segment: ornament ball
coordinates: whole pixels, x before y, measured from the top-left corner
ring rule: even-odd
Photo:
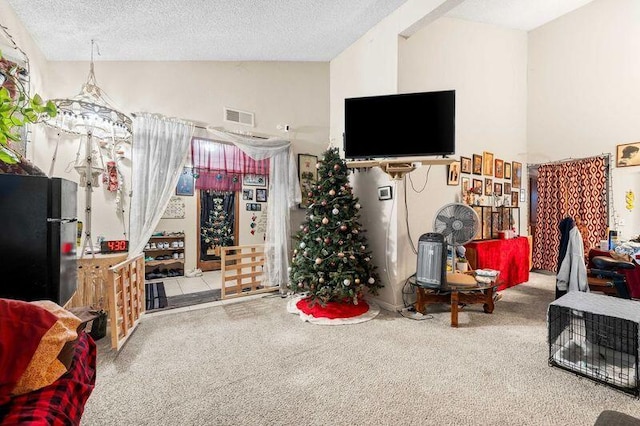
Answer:
[[[373,284],[375,283],[375,279],[372,277],[370,277],[368,281],[369,284]]]
[[[339,210],[334,208],[332,211],[332,214],[337,215],[339,214]]]
[[[340,228],[340,230],[345,231],[347,230],[347,226],[345,225],[341,225]]]
[[[334,191],[336,190],[332,189],[329,191],[329,195],[334,196],[336,192]]]
[[[322,259],[320,258],[316,258],[315,262],[318,266],[319,265],[322,263]]]
[[[345,279],[343,282],[345,286],[349,286],[350,282],[350,280],[349,279]]]
[[[358,278],[357,278],[353,281],[357,284],[361,283],[360,282],[360,279]]]
[[[343,252],[339,252],[338,255],[339,258],[343,258],[345,256]]]
[[[325,217],[322,219],[322,223],[325,225],[329,223],[329,219]]]

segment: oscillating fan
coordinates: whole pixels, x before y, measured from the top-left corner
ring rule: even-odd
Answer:
[[[460,203],[451,203],[442,207],[435,216],[434,223],[434,232],[442,234],[446,242],[453,247],[452,253],[453,257],[453,266],[456,262],[457,247],[470,242],[479,230],[480,222],[478,215],[470,206]]]

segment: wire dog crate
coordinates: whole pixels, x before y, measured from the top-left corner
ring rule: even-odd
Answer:
[[[548,323],[549,365],[561,368],[636,396],[640,396],[639,363],[638,351],[640,340],[639,326],[640,322],[640,303],[633,301],[595,294],[578,292],[570,292],[550,304],[547,317]]]

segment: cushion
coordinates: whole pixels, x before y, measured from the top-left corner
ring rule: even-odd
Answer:
[[[78,335],[76,330],[81,323],[80,319],[55,303],[50,301],[38,301],[29,303],[37,308],[47,311],[56,317],[56,321],[41,338],[38,346],[25,370],[12,391],[11,395],[19,395],[39,389],[52,383],[67,372],[67,367],[58,358],[63,348],[67,342],[71,342],[77,339]]]
[[[26,302],[0,298],[0,405],[5,403],[9,400],[11,392],[26,369],[39,345],[41,339],[57,321],[57,317],[49,311]]]

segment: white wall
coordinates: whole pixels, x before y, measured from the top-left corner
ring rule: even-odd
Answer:
[[[526,65],[527,56],[526,33],[446,18],[436,20],[407,39],[398,36],[403,30],[429,13],[439,2],[418,5],[410,1],[380,23],[331,62],[331,138],[337,146],[341,146],[344,126],[344,99],[348,97],[395,93],[456,89],[456,157],[491,151],[498,158],[526,163]],[[415,272],[416,258],[411,248],[409,233],[414,247],[421,233],[432,231],[433,213],[444,204],[459,200],[459,187],[446,186],[446,166],[423,166],[409,175],[404,181],[393,181],[378,169],[354,174],[353,180],[356,195],[361,198],[363,221],[374,257],[385,285],[378,299],[384,307],[393,309],[403,306],[402,291],[406,278]],[[377,201],[377,186],[393,185],[394,200]],[[526,214],[521,214],[521,223],[526,224]],[[405,225],[407,211],[409,218],[409,230]],[[404,196],[405,186],[407,191],[406,210]]]
[[[258,62],[99,62],[94,65],[98,84],[108,95],[114,106],[125,112],[153,112],[237,130],[288,137],[292,140],[293,152],[319,154],[326,148],[329,134],[328,75],[328,63]],[[52,62],[48,64],[50,97],[69,97],[78,93],[88,74],[89,64],[85,62]],[[100,234],[108,239],[122,238],[122,225],[115,214],[114,196],[101,187],[95,190],[93,198],[92,233],[94,238]],[[196,197],[185,196],[186,208],[186,220],[166,219],[161,221],[158,230],[186,231],[186,269],[194,269],[196,260],[197,216]],[[76,138],[62,137],[53,175],[77,181],[75,172],[65,172],[67,165],[74,160],[78,142]],[[39,140],[34,146],[34,162],[45,171],[49,170],[57,136],[49,131],[49,140]],[[223,122],[223,106],[255,113],[256,128],[248,128]],[[295,229],[304,218],[303,211],[293,211],[292,222]],[[278,124],[290,124],[292,131],[286,134],[277,129]],[[79,212],[84,212],[84,192],[80,191],[78,203]],[[127,185],[130,190],[130,162],[124,169]],[[196,136],[208,137],[201,129]]]
[[[578,158],[607,153],[615,154],[616,145],[640,141],[639,123],[640,111],[640,3],[636,0],[596,0],[587,5],[529,33],[529,87],[528,110],[528,141],[530,161],[536,163],[569,158]],[[632,189],[640,199],[640,167],[613,168],[613,196],[615,212],[625,225],[620,228],[624,240],[640,235],[640,218],[637,205],[633,211],[626,210],[624,200],[625,192]]]
[[[446,90],[456,90],[456,158],[463,156],[472,158],[472,154],[481,154],[485,151],[493,152],[495,158],[508,162],[519,161],[526,167],[527,36],[525,32],[449,18],[440,18],[408,39],[400,39],[398,61],[398,88],[400,93]],[[423,167],[408,175],[413,183],[407,181],[407,209],[400,203],[401,228],[398,235],[399,269],[406,277],[415,272],[416,259],[410,246],[404,216],[408,211],[410,236],[415,247],[420,234],[432,232],[435,213],[445,204],[460,200],[460,186],[446,186],[446,166],[432,166],[427,178],[428,167]],[[520,205],[521,230],[527,230],[527,207],[524,203]],[[486,176],[462,175],[472,179]],[[493,178],[493,182],[505,182],[505,180]]]

